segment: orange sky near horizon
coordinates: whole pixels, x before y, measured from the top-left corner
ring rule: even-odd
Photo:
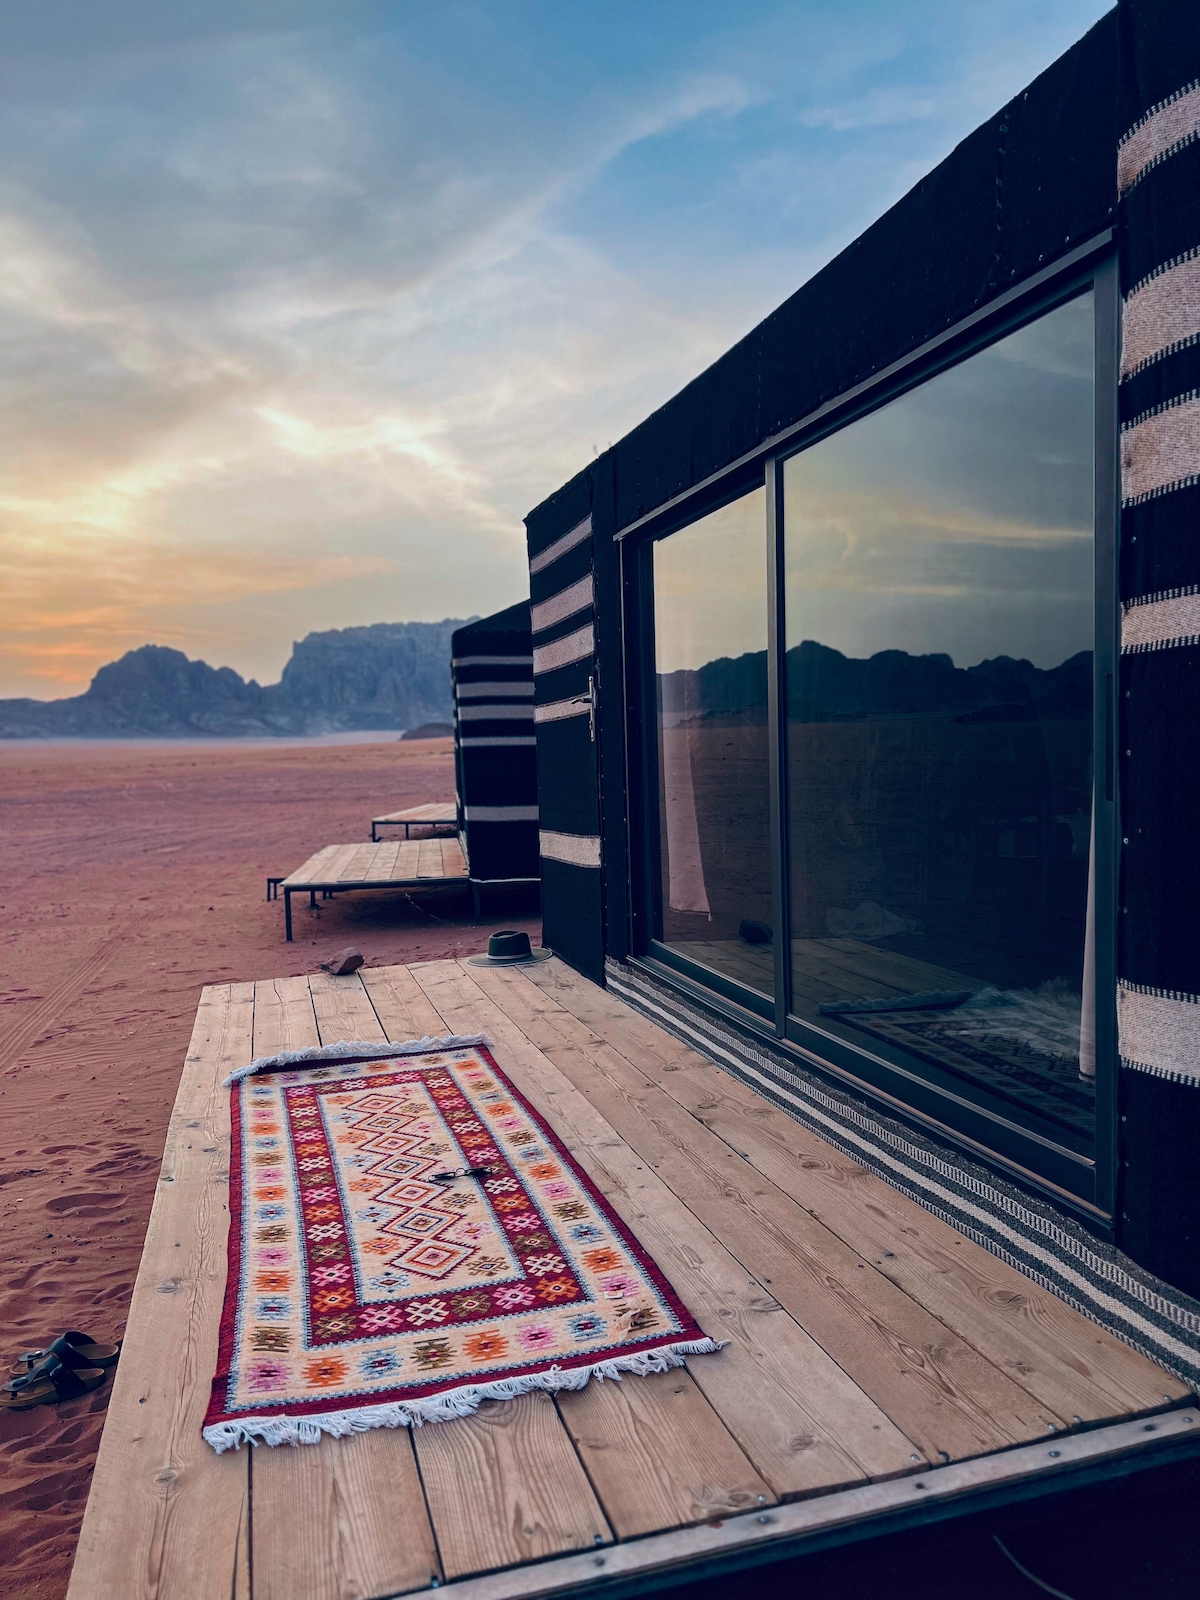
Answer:
[[[144,643],[161,643],[267,683],[277,680],[295,640],[316,629],[491,613],[528,593],[522,517],[743,335],[1087,28],[1105,7],[1097,0],[1001,0],[986,9],[937,0],[667,0],[562,9],[534,0],[459,0],[421,9],[365,0],[54,0],[0,11],[0,697],[76,695],[103,664]]]

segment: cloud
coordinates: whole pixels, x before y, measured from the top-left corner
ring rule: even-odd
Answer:
[[[695,374],[869,219],[936,140],[967,132],[976,109],[937,110],[946,66],[899,67],[912,26],[903,5],[842,10],[751,3],[736,21],[714,0],[551,13],[536,0],[411,10],[359,0],[204,0],[163,7],[118,0],[99,27],[93,7],[9,8],[0,28],[0,427],[0,574],[13,601],[0,647],[0,694],[81,688],[97,666],[130,645],[159,639],[272,680],[293,638],[313,627],[488,611],[525,593],[523,514]]]

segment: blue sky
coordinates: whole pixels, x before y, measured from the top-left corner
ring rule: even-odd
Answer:
[[[0,406],[7,447],[0,462],[0,695],[77,693],[103,661],[150,640],[274,681],[294,639],[315,628],[491,611],[525,593],[522,514],[694,375],[825,262],[1103,13],[1085,0],[841,0],[840,4],[702,0],[415,4],[306,0],[48,0],[0,14]]]

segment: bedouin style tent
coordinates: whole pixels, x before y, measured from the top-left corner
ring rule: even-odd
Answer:
[[[522,602],[457,630],[452,637],[455,754],[459,828],[478,919],[482,889],[489,885],[536,881],[539,874],[536,745],[533,723],[533,664],[529,602]]]
[[[1200,10],[1162,0],[1125,0],[762,324],[527,517],[546,944],[893,1184],[1183,1376],[1200,1380],[1200,846],[1200,133]]]

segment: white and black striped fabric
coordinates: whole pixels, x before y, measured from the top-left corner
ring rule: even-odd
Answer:
[[[603,982],[602,869],[596,735],[597,680],[596,643],[596,600],[592,517],[578,496],[568,495],[528,528],[534,701],[533,712],[537,743],[544,943],[594,980]]]
[[[1124,0],[1119,9],[1121,128],[1117,168],[1121,248],[1122,346],[1120,388],[1122,649],[1118,727],[1123,850],[1119,936],[1121,1246],[1135,1259],[1191,1294],[1200,1296],[1200,693],[1200,8],[1173,0]]]
[[[479,882],[537,878],[539,871],[537,778],[532,641],[529,604],[525,601],[456,631],[452,638],[455,744],[460,830],[471,880]]]

